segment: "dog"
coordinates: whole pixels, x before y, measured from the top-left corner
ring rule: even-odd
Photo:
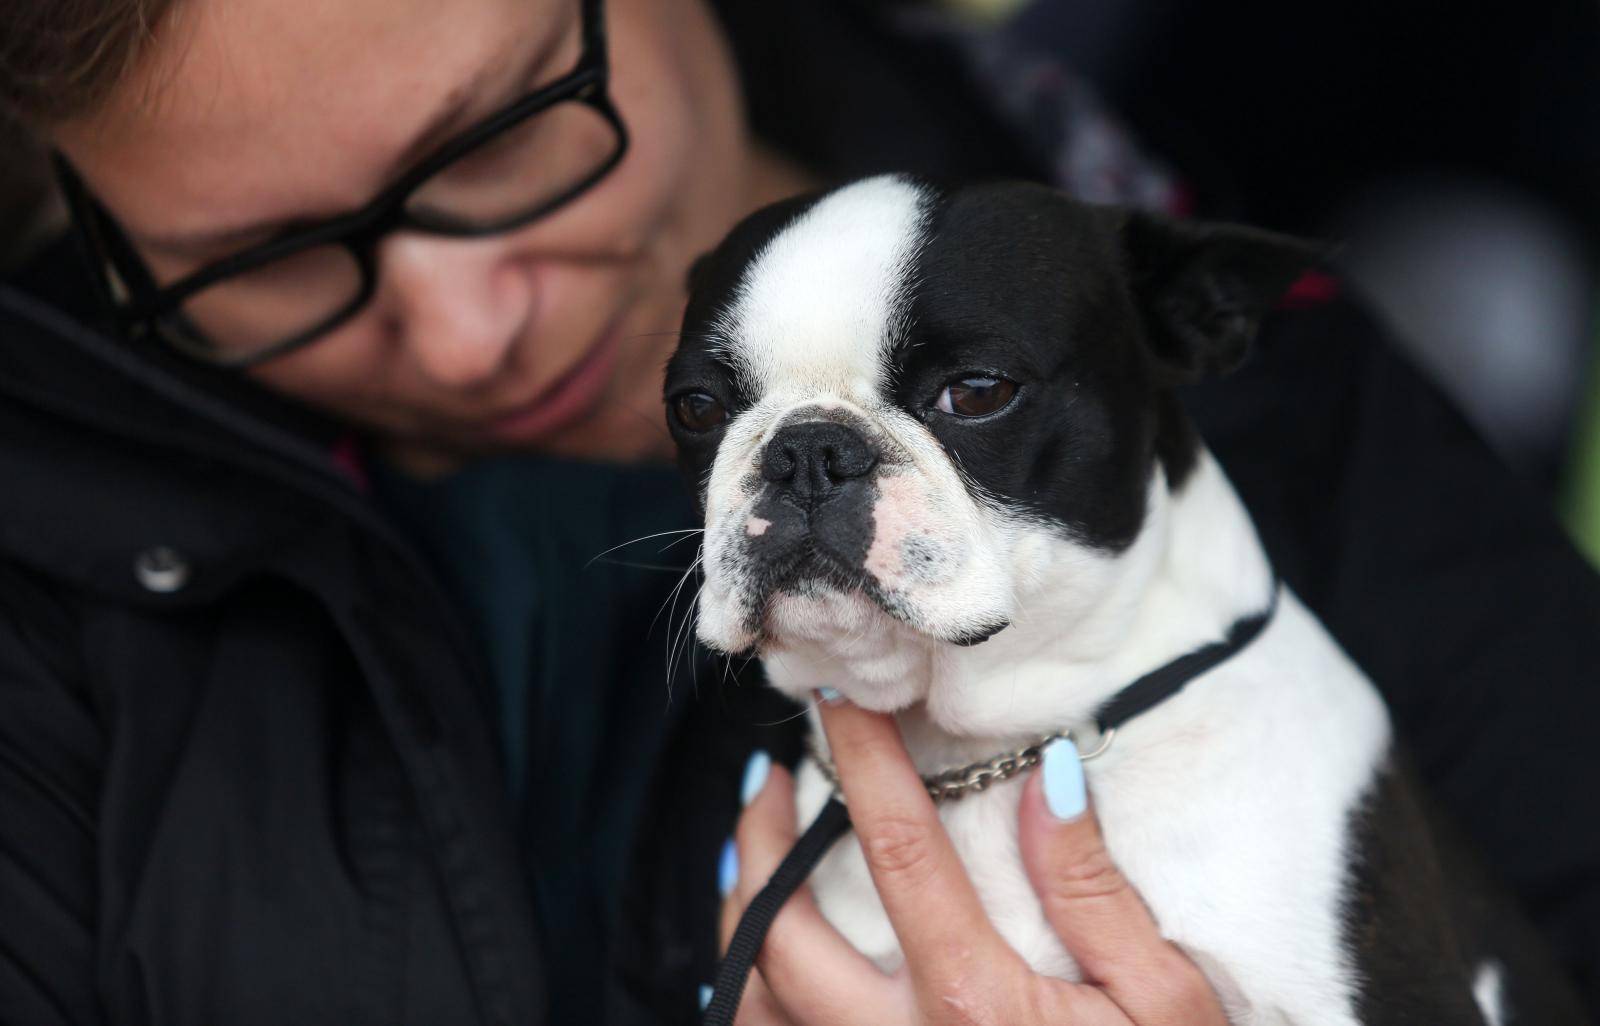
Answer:
[[[1109,851],[1170,939],[1202,968],[1233,1023],[1318,1024],[1582,1022],[1575,1004],[1515,913],[1431,827],[1376,689],[1273,572],[1245,508],[1186,417],[1174,389],[1235,367],[1286,288],[1318,259],[1313,246],[1265,232],[1081,204],[1043,186],[1007,183],[945,189],[911,177],[884,175],[756,212],[692,269],[683,331],[664,386],[669,426],[705,519],[696,633],[713,650],[760,655],[770,685],[803,702],[825,685],[861,707],[895,714],[918,771],[930,776],[990,759],[1052,732],[1070,730],[1089,755],[1084,767]],[[943,822],[999,932],[1037,971],[1076,980],[1078,970],[1047,924],[1024,872],[1016,841],[1020,776],[939,806]],[[836,843],[810,879],[819,908],[850,942],[887,972],[902,958],[857,844]],[[1094,729],[1095,713],[1128,681],[1226,635],[1232,624],[1272,609],[1267,626],[1237,654],[1107,738]],[[797,770],[797,800],[803,826],[833,793],[824,741],[813,722],[815,753]]]

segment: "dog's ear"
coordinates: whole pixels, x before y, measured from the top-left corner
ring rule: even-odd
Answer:
[[[1234,369],[1244,360],[1262,319],[1277,306],[1290,285],[1327,255],[1325,250],[1311,243],[1262,230],[1232,225],[1177,220],[1141,212],[1130,212],[1121,232],[1133,293],[1145,323],[1147,343],[1165,385],[1183,385]]]

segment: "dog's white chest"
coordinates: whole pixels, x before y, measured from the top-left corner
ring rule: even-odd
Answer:
[[[1193,686],[1205,692],[1154,710],[1129,726],[1105,756],[1086,765],[1091,793],[1112,856],[1150,907],[1164,935],[1195,959],[1218,991],[1235,1023],[1354,1024],[1354,978],[1342,937],[1349,819],[1388,749],[1387,717],[1374,691],[1293,597],[1288,595],[1277,621],[1251,650]],[[1035,969],[1076,979],[1076,967],[1045,920],[1017,849],[1017,814],[1023,781],[1017,779],[941,807],[942,818],[998,931]],[[811,883],[822,911],[853,944],[888,970],[900,964],[900,948],[878,901],[858,846],[847,836],[819,866]],[[809,762],[799,778],[800,815],[813,816],[830,788]]]

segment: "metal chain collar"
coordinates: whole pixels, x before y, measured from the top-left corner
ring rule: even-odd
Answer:
[[[922,777],[927,792],[935,803],[955,800],[987,789],[991,786],[1009,780],[1041,764],[1043,749],[1051,742],[1062,739],[1077,741],[1072,730],[1063,730],[1044,735],[1024,747],[981,761]],[[830,759],[823,755],[814,738],[808,740],[811,757],[836,793],[841,790],[836,768]],[[1091,752],[1080,755],[1080,761],[1088,761],[1098,757],[1108,750],[1116,734],[1116,728],[1111,728],[1102,733],[1099,745]]]

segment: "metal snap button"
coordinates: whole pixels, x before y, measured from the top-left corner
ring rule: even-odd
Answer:
[[[134,562],[134,574],[140,585],[150,592],[167,594],[179,591],[187,584],[191,575],[191,564],[182,554],[167,546],[155,546],[139,552]]]

